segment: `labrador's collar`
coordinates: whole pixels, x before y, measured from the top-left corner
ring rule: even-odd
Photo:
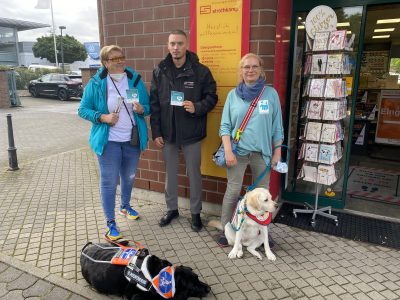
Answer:
[[[269,225],[271,223],[272,219],[272,215],[270,212],[266,212],[261,215],[262,216],[257,216],[250,213],[246,207],[246,215],[251,219],[260,225],[265,226]]]

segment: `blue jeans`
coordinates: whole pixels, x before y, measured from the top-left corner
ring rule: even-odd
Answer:
[[[131,146],[129,142],[114,142],[110,141],[105,145],[103,155],[97,155],[100,169],[100,189],[104,213],[107,221],[111,221],[115,219],[115,213],[116,191],[118,183],[118,179],[120,180],[121,194],[121,209],[129,206],[136,171],[140,154],[140,150],[138,146]]]

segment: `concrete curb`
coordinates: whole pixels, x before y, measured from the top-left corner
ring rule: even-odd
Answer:
[[[106,299],[110,299],[109,297],[101,294],[95,291],[63,278],[44,270],[37,267],[21,261],[13,257],[8,256],[0,252],[0,262],[20,270],[24,272],[39,278],[52,284],[60,287],[73,293],[81,296],[88,299],[100,299],[98,300]]]

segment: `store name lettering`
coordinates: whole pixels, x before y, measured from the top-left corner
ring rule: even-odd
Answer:
[[[391,116],[400,117],[400,110],[392,110],[388,108],[382,108],[382,112],[381,113],[382,115]]]
[[[311,31],[313,35],[317,32],[330,29],[331,21],[336,17],[332,14],[327,14],[322,8],[320,11],[315,14],[315,16],[313,16],[311,20],[311,25],[312,23],[313,27]]]

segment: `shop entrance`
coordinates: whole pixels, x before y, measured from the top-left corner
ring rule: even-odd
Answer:
[[[354,123],[353,123],[347,187],[347,198],[345,208],[385,216],[399,218],[400,214],[400,4],[390,4],[386,5],[367,6],[364,39],[358,88],[355,100]]]

